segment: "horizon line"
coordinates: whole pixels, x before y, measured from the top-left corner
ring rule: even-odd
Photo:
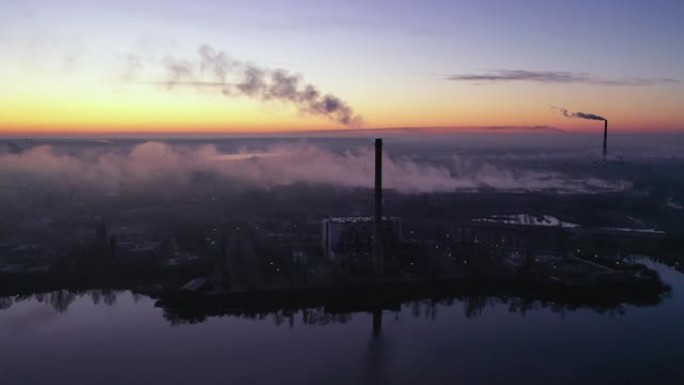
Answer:
[[[490,126],[413,126],[362,128],[301,129],[279,130],[260,130],[256,131],[244,130],[212,130],[180,131],[172,130],[164,131],[160,130],[150,131],[129,131],[115,130],[94,132],[82,130],[48,131],[42,130],[20,131],[0,131],[0,138],[6,139],[13,138],[49,138],[128,137],[154,136],[163,137],[181,137],[202,136],[225,137],[258,137],[281,136],[291,137],[304,136],[345,135],[354,136],[372,136],[380,133],[394,135],[409,135],[418,133],[438,135],[443,134],[452,135],[472,133],[483,133],[499,135],[512,134],[569,135],[586,134],[593,133],[594,129],[563,129],[551,126],[541,125],[528,126],[524,125],[494,125]],[[640,129],[621,129],[612,131],[612,135],[627,134],[684,134],[684,129],[658,129],[654,130]]]

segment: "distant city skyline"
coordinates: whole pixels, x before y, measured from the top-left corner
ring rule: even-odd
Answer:
[[[252,133],[341,129],[413,127],[545,127],[572,132],[601,132],[601,122],[567,118],[552,106],[604,116],[610,121],[612,131],[684,131],[684,52],[682,48],[684,3],[672,0],[642,1],[461,1],[297,1],[286,3],[273,0],[233,1],[58,1],[6,0],[0,10],[0,85],[0,135],[42,135],[120,133]]]

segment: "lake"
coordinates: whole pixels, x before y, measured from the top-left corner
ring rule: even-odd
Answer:
[[[4,299],[0,313],[0,384],[311,384],[497,384],[538,383],[561,384],[647,384],[681,383],[684,378],[684,295],[684,275],[660,264],[644,262],[656,270],[673,289],[661,305],[652,307],[625,306],[602,312],[592,309],[570,309],[537,302],[532,303],[492,297],[478,299],[477,307],[458,299],[432,306],[429,301],[403,304],[399,311],[383,311],[382,330],[374,334],[372,313],[359,313],[331,316],[318,309],[287,314],[269,314],[253,318],[232,316],[208,317],[203,322],[191,323],[180,322],[155,305],[155,299],[127,292],[54,293],[36,297]]]

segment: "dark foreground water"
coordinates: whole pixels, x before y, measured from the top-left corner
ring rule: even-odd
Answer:
[[[475,309],[458,300],[448,305],[405,304],[399,312],[384,311],[380,335],[373,336],[372,314],[362,313],[327,318],[316,312],[283,317],[271,314],[262,319],[235,317],[209,317],[203,323],[183,324],[170,321],[151,299],[124,292],[115,295],[98,293],[77,296],[67,307],[48,297],[6,303],[0,314],[0,384],[316,384],[396,383],[401,384],[516,384],[520,383],[571,384],[643,384],[684,383],[684,276],[664,266],[650,263],[673,288],[672,295],[656,308],[627,306],[602,314],[592,309],[566,310],[538,305],[526,310],[495,298],[486,301],[483,309]]]

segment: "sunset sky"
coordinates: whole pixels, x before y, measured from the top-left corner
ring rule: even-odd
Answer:
[[[0,135],[124,132],[255,132],[354,128],[423,127],[550,126],[572,131],[587,131],[603,126],[595,121],[564,118],[552,105],[608,117],[613,130],[684,131],[684,2],[677,0],[586,0],[566,1],[542,0],[308,1],[242,0],[145,1],[135,0],[83,0],[59,1],[3,0],[0,9]],[[323,94],[335,95],[363,120],[346,126],[324,114],[305,112],[290,102],[234,92],[224,96],[212,75],[201,71],[198,51],[203,45],[240,63],[267,71],[282,69],[302,77],[301,85],[311,84]],[[193,70],[179,77],[169,73],[175,62]]]

